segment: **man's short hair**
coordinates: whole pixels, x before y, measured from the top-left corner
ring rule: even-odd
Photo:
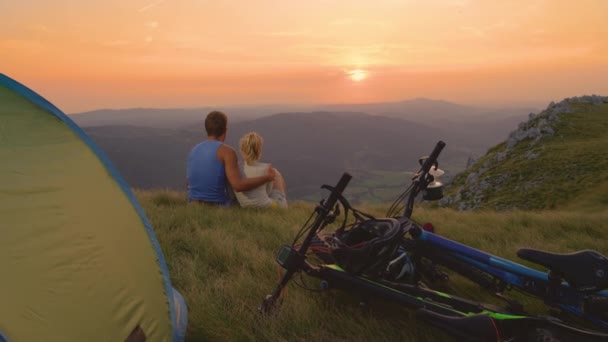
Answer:
[[[211,111],[207,116],[205,122],[205,128],[208,136],[212,136],[219,137],[225,132],[227,124],[227,116],[223,112],[217,111]]]

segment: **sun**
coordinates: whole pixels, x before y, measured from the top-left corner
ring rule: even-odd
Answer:
[[[354,82],[359,82],[367,78],[367,73],[365,70],[359,69],[354,69],[356,70],[352,70],[347,73],[351,80],[356,81]]]

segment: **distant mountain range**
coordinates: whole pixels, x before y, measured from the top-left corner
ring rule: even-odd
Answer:
[[[328,106],[323,110],[274,113],[265,111],[279,108],[256,108],[224,109],[229,116],[227,143],[238,150],[238,140],[245,132],[256,131],[265,138],[263,160],[270,162],[284,174],[291,198],[307,198],[319,192],[320,185],[332,183],[345,171],[383,171],[398,172],[413,171],[417,166],[417,159],[430,151],[438,139],[449,143],[441,157],[446,169],[452,172],[463,170],[469,157],[483,154],[489,146],[505,139],[508,133],[520,122],[526,119],[531,110],[527,108],[491,111],[438,101],[417,99],[410,101],[388,103]],[[115,164],[131,186],[137,188],[162,188],[185,189],[185,172],[187,155],[192,146],[205,139],[204,118],[212,108],[195,109],[146,109],[104,110],[70,115],[95,140]]]
[[[196,126],[200,127],[207,113],[213,110],[220,110],[230,115],[230,122],[235,122],[263,117],[284,109],[284,106],[279,107],[271,106],[264,106],[260,107],[211,107],[189,108],[167,108],[163,109],[153,108],[106,109],[103,109],[80,113],[68,114],[82,127],[127,125],[132,126],[160,128],[171,128],[176,129]]]
[[[405,119],[421,123],[438,124],[440,120],[446,123],[459,123],[475,121],[490,121],[506,119],[515,117],[521,119],[530,112],[535,112],[540,108],[526,107],[490,108],[467,106],[440,100],[434,100],[423,98],[417,98],[412,100],[393,102],[354,104],[314,105],[276,105],[241,107],[169,108],[165,109],[151,108],[103,109],[80,113],[69,114],[80,126],[126,125],[162,128],[185,128],[200,124],[208,112],[212,110],[221,110],[229,115],[231,122],[236,122],[255,119],[279,113],[292,112],[357,112]]]

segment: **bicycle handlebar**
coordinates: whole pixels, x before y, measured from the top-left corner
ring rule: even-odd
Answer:
[[[447,144],[441,140],[437,142],[435,147],[428,158],[424,162],[414,181],[416,182],[415,186],[412,190],[405,207],[404,216],[410,218],[413,210],[413,203],[415,197],[421,189],[420,188],[421,180],[424,181],[433,164],[436,162],[439,155],[445,146]]]
[[[323,202],[321,206],[317,207],[318,214],[305,239],[297,252],[290,248],[288,253],[292,260],[289,263],[290,265],[279,283],[272,294],[266,297],[258,310],[264,312],[271,310],[280,294],[298,268],[297,265],[301,264],[304,258],[304,256],[311,243],[312,239],[318,230],[325,222],[326,218],[338,200],[352,178],[352,177],[348,172],[344,172],[337,184],[332,190],[327,200]]]
[[[441,141],[439,141],[436,145],[431,154],[425,161],[423,165],[422,164],[422,169],[423,173],[427,173],[429,172],[431,167],[436,161],[443,148],[446,146],[445,142]]]
[[[352,178],[352,177],[349,173],[345,172],[341,177],[338,183],[333,190],[328,198],[326,202],[327,208],[325,209],[331,210],[331,209],[336,203],[338,199],[344,191],[348,184]]]
[[[310,245],[312,238],[316,233],[318,229],[323,223],[327,215],[332,209],[338,200],[352,178],[351,174],[344,172],[340,179],[338,183],[331,192],[327,199],[319,209],[321,211],[307,235],[298,252],[302,255],[304,255]]]

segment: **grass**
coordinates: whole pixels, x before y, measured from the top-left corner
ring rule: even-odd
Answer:
[[[299,341],[308,340],[331,341],[393,341],[442,341],[446,338],[441,333],[414,319],[411,311],[380,301],[373,301],[365,310],[358,305],[360,298],[345,292],[327,291],[313,294],[290,283],[281,309],[272,317],[262,318],[256,310],[262,299],[274,289],[279,277],[274,255],[281,245],[291,243],[296,233],[312,212],[314,205],[302,202],[292,203],[289,210],[266,210],[227,208],[222,209],[186,203],[184,193],[162,191],[134,191],[154,228],[166,258],[173,284],[185,297],[189,310],[188,341]],[[591,212],[575,208],[561,211],[507,212],[484,211],[464,213],[448,209],[419,208],[414,211],[414,218],[420,222],[432,221],[440,234],[502,257],[524,263],[515,256],[518,247],[538,248],[558,252],[570,252],[582,249],[593,249],[608,255],[608,246],[603,239],[608,231],[608,205]],[[450,292],[464,297],[502,304],[488,295],[482,293],[476,285],[454,276],[450,286]],[[536,300],[520,295],[514,295],[536,312],[545,312],[544,306]],[[367,205],[361,209],[381,217],[388,209],[382,205]],[[306,282],[311,286],[317,285],[316,280],[307,278]]]

